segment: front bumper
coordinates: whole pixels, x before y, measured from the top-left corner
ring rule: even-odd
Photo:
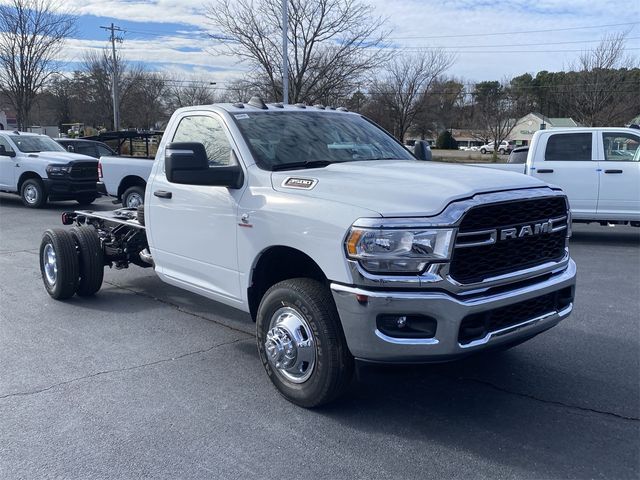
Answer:
[[[532,318],[517,319],[508,327],[490,332],[482,338],[466,344],[459,343],[458,337],[462,320],[469,315],[486,312],[556,292],[569,287],[573,293],[576,280],[576,265],[570,259],[566,269],[534,284],[485,296],[463,299],[441,291],[425,290],[406,292],[368,290],[332,283],[331,289],[338,310],[349,349],[356,358],[380,362],[434,362],[451,360],[468,355],[477,351],[531,337],[554,326],[571,313],[574,299],[564,309],[550,311]],[[380,314],[399,315],[427,315],[437,320],[437,329],[434,338],[412,339],[388,337],[376,328],[376,319]]]
[[[93,195],[98,198],[97,181],[81,181],[64,178],[45,178],[43,181],[45,188],[45,190],[50,200],[58,200],[75,199],[81,196],[86,196]]]

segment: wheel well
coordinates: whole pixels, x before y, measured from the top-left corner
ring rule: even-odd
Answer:
[[[37,179],[42,180],[41,176],[34,172],[30,171],[22,173],[19,179],[17,186],[17,191],[20,192],[23,183],[28,179],[33,178]]]
[[[134,186],[139,186],[146,189],[146,182],[140,177],[134,175],[130,175],[123,178],[120,183],[117,194],[118,198],[120,198],[127,188]]]
[[[286,279],[303,277],[315,279],[327,284],[327,279],[322,270],[311,257],[300,251],[290,247],[276,246],[265,250],[261,255],[252,272],[251,284],[248,290],[248,302],[252,318],[255,322],[260,301],[268,289],[275,284]]]

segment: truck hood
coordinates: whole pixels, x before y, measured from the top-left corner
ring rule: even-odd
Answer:
[[[277,191],[335,201],[375,211],[384,217],[415,216],[430,216],[438,214],[452,201],[470,197],[478,193],[546,186],[544,182],[522,174],[477,167],[433,162],[409,161],[362,161],[334,164],[321,168],[276,172],[272,173],[272,187]]]
[[[47,161],[59,163],[68,163],[71,161],[79,161],[77,160],[85,161],[89,160],[94,161],[97,163],[97,159],[90,156],[68,152],[56,151],[42,151],[42,152],[26,154],[28,158],[38,158],[42,160]]]

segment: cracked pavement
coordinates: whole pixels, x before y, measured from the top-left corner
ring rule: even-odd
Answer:
[[[36,257],[42,231],[59,223],[59,213],[76,207],[71,201],[36,211],[24,209],[17,198],[0,193],[0,479],[28,478],[325,478],[637,478],[640,474],[640,229],[575,225],[571,251],[580,268],[575,314],[554,329],[506,353],[477,356],[457,363],[426,366],[362,366],[348,396],[327,408],[310,411],[293,406],[279,396],[262,371],[253,340],[254,325],[246,314],[161,283],[150,269],[107,270],[102,290],[93,298],[56,302],[47,296],[42,286]],[[100,200],[95,209],[113,209],[110,201]]]

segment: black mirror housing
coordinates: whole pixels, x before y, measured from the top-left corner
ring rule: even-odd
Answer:
[[[415,142],[414,151],[414,155],[418,160],[427,161],[432,161],[432,152],[428,142],[423,140],[419,140]]]
[[[172,183],[194,185],[221,186],[236,189],[242,188],[244,180],[244,174],[239,164],[217,167],[210,167],[205,147],[202,143],[194,142],[174,142],[167,145],[165,151],[165,171],[168,181]]]

